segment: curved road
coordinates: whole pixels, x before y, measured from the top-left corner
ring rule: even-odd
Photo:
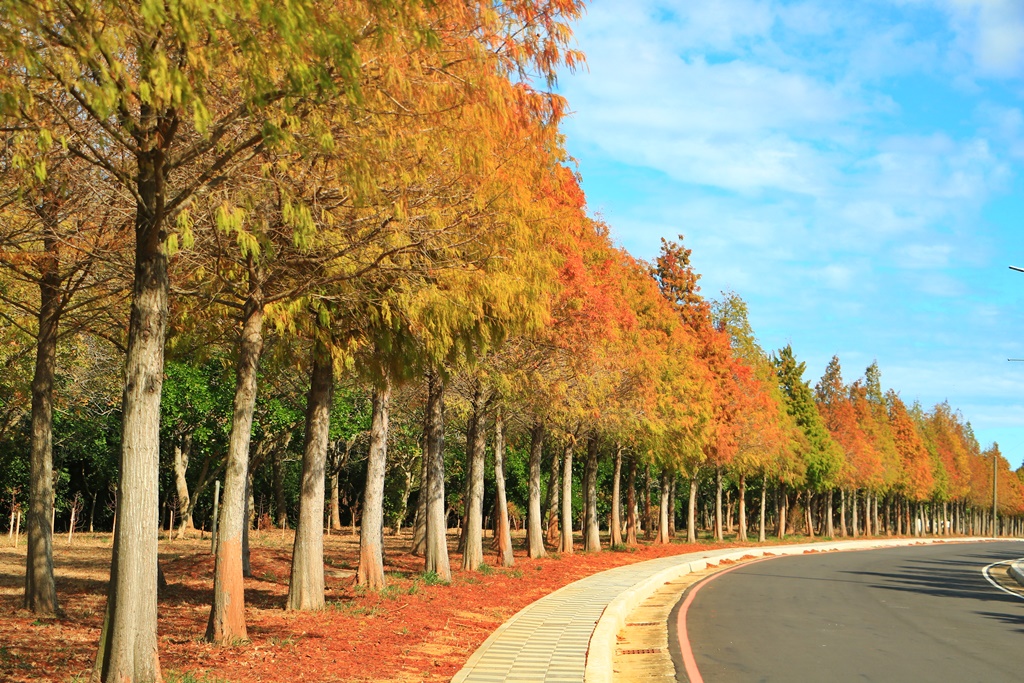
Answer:
[[[935,681],[1024,682],[1024,599],[998,590],[981,573],[988,564],[1024,557],[1024,542],[950,544],[786,557],[743,565],[702,585],[686,613],[686,626],[697,666],[705,682],[792,681]]]

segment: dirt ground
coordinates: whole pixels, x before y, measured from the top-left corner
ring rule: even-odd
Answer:
[[[448,681],[494,629],[530,602],[581,577],[623,564],[714,547],[709,544],[644,545],[631,552],[578,553],[533,560],[524,557],[522,532],[516,536],[515,567],[468,572],[456,571],[451,585],[428,585],[423,576],[423,560],[408,553],[410,538],[405,534],[386,538],[388,588],[380,594],[359,592],[353,584],[359,537],[342,533],[324,537],[328,609],[318,612],[285,612],[292,542],[292,532],[275,530],[251,534],[253,578],[246,580],[246,611],[249,641],[226,647],[203,643],[212,592],[213,561],[209,537],[160,541],[160,562],[170,586],[159,597],[160,658],[165,678],[172,683],[202,683],[260,681],[399,681]],[[103,615],[110,560],[110,534],[80,534],[69,547],[66,537],[55,537],[55,568],[59,601],[65,615],[60,619],[37,619],[22,608],[25,553],[24,535],[17,549],[8,538],[0,537],[0,681],[87,681],[91,671]],[[452,552],[452,567],[458,567],[461,557]]]

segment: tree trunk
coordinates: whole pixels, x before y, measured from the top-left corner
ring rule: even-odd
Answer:
[[[698,487],[698,478],[696,472],[690,479],[690,488],[688,504],[687,523],[687,543],[696,543],[696,511]]]
[[[342,529],[340,514],[340,488],[339,473],[336,468],[331,472],[330,481],[330,529],[333,531],[338,531]]]
[[[585,508],[584,523],[584,552],[595,552],[601,550],[599,526],[599,520],[597,514],[597,481],[598,459],[598,440],[596,434],[591,434],[588,439],[587,450],[587,458],[584,476]]]
[[[238,347],[238,359],[236,369],[236,386],[226,462],[224,486],[218,525],[214,573],[213,602],[205,637],[207,641],[224,644],[248,639],[245,620],[242,543],[246,520],[249,449],[257,390],[257,373],[263,346],[262,330],[263,318],[263,304],[258,271],[249,257],[249,294],[243,309],[243,324]]]
[[[846,497],[846,489],[840,489],[840,526],[839,533],[840,537],[846,537],[847,533]]]
[[[284,484],[283,459],[284,449],[275,449],[272,456],[272,483],[275,502],[276,514],[275,526],[280,529],[287,529],[289,525],[285,499]]]
[[[360,557],[357,574],[357,584],[376,591],[385,587],[385,579],[383,565],[383,503],[391,390],[390,378],[385,376],[373,390],[370,441],[367,463],[367,475],[364,493],[360,529]]]
[[[788,493],[785,484],[782,484],[778,493],[779,510],[778,517],[778,538],[784,539],[786,531],[787,523]]]
[[[562,467],[561,518],[561,552],[568,554],[573,554],[572,494],[572,465],[574,437],[570,436],[565,447]]]
[[[716,541],[724,541],[723,533],[722,506],[722,470],[720,466],[716,466],[715,477],[716,489],[716,493],[714,515],[714,537]]]
[[[644,505],[643,526],[644,536],[646,540],[650,540],[653,534],[653,524],[651,504],[651,465],[646,463],[644,473],[644,490],[643,501]]]
[[[854,538],[858,538],[860,534],[859,517],[858,490],[854,488],[851,492],[852,527],[852,535]]]
[[[246,483],[244,521],[242,535],[242,573],[244,577],[251,578],[252,574],[250,558],[250,553],[249,536],[253,525],[254,513],[254,500],[252,482],[253,478],[251,469],[247,472]]]
[[[659,517],[658,534],[655,543],[666,544],[670,542],[668,525],[669,513],[669,498],[671,483],[671,475],[668,467],[663,467],[661,475],[661,481],[659,503]]]
[[[871,494],[870,490],[865,490],[863,499],[864,513],[864,530],[865,536],[869,537],[872,536],[871,517],[871,508],[870,504]]]
[[[426,535],[426,505],[427,499],[426,488],[428,461],[426,456],[425,433],[424,429],[423,445],[421,459],[421,470],[420,485],[417,500],[416,511],[414,517],[411,553],[415,556],[421,556],[425,555]]]
[[[668,532],[669,538],[674,538],[676,533],[675,521],[676,515],[676,493],[677,477],[673,471],[670,484],[669,497],[669,503]]]
[[[829,538],[833,538],[835,534],[834,528],[833,501],[833,490],[829,488],[825,500],[825,535]]]
[[[636,476],[636,457],[633,455],[629,455],[629,466],[627,484],[627,503],[626,545],[631,546],[637,546],[637,505],[635,492]]]
[[[425,439],[426,447],[424,456],[428,463],[424,488],[427,498],[424,558],[426,572],[434,571],[441,581],[451,581],[451,572],[447,542],[447,522],[445,504],[443,439],[444,435],[444,379],[433,369],[428,374]]]
[[[767,477],[764,477],[762,483],[760,499],[759,539],[760,544],[766,542],[766,501]]]
[[[746,484],[745,475],[740,473],[738,483],[738,540],[744,542],[748,541],[747,532],[746,497]]]
[[[874,521],[874,535],[878,536],[882,536],[882,531],[879,527],[879,497],[878,493],[871,494],[871,517]]]
[[[504,450],[505,443],[504,436],[504,427],[502,411],[499,407],[495,412],[494,421],[495,440],[494,445],[496,493],[495,514],[496,544],[501,567],[512,567],[514,562],[505,485]]]
[[[551,468],[548,489],[548,502],[547,506],[548,520],[546,535],[548,545],[556,549],[560,548],[560,521],[559,517],[561,481],[560,482],[561,455],[556,451],[552,451]]]
[[[622,456],[622,450],[621,445],[616,444],[616,448],[614,460],[614,466],[612,486],[611,509],[610,532],[610,543],[613,548],[622,545],[620,491]]]
[[[186,477],[187,469],[190,460],[192,439],[192,432],[187,432],[182,438],[180,442],[175,444],[173,450],[173,463],[179,521],[179,525],[176,538],[184,538],[187,532],[194,529],[191,500]]]
[[[59,612],[53,569],[53,536],[50,522],[54,507],[52,442],[53,438],[52,404],[59,322],[62,309],[60,292],[61,280],[57,258],[56,208],[50,201],[37,211],[42,219],[44,258],[39,264],[41,276],[39,281],[40,303],[34,374],[31,386],[31,431],[29,479],[29,503],[27,519],[27,547],[24,607],[39,616],[55,616]]]
[[[334,382],[333,361],[330,350],[321,340],[314,343],[310,387],[307,399],[299,508],[294,539],[289,590],[286,606],[288,610],[319,610],[325,606],[325,586],[323,553],[324,487]],[[363,574],[363,555],[361,551],[360,578]],[[371,485],[372,478],[367,474],[367,490]]]
[[[159,476],[159,425],[169,287],[163,230],[164,212],[164,152],[154,143],[155,128],[146,126],[137,133],[146,140],[136,156],[138,197],[135,224],[135,265],[122,406],[122,443],[115,517],[119,520],[114,534],[107,608],[92,676],[93,681],[111,683],[159,681],[161,677],[158,653],[157,607]],[[143,103],[140,117],[151,122],[155,114]]]
[[[541,506],[541,461],[545,428],[542,420],[538,418],[534,422],[531,432],[531,440],[529,464],[529,479],[527,525],[527,536],[529,557],[534,559],[544,557],[546,553],[544,546]]]
[[[478,382],[473,394],[471,420],[472,438],[467,444],[468,451],[470,484],[467,511],[467,520],[463,535],[465,539],[462,566],[464,570],[477,570],[484,561],[482,540],[485,468],[486,416],[486,402],[483,391]]]
[[[814,536],[814,527],[812,515],[813,495],[811,491],[807,491],[805,495],[805,521],[807,529],[807,536],[813,540]]]

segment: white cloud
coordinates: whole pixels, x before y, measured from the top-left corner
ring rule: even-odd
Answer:
[[[877,355],[890,385],[929,404],[948,398],[988,424],[999,423],[995,404],[1024,408],[1017,399],[1024,373],[1007,374],[1005,358],[1020,356],[1006,347],[1011,304],[995,283],[976,284],[999,247],[984,230],[990,200],[1009,189],[1024,153],[1024,103],[997,82],[1023,74],[1024,0],[892,0],[892,4],[808,2],[601,0],[578,28],[580,46],[588,55],[590,72],[563,78],[563,90],[576,113],[565,128],[572,148],[601,159],[603,172],[620,171],[630,182],[604,181],[615,197],[589,196],[591,204],[605,208],[616,235],[641,258],[655,255],[659,237],[684,233],[707,296],[732,287],[751,303],[751,320],[768,349],[792,342],[804,359],[825,362],[838,348],[861,369]]]
[[[970,55],[982,75],[1006,78],[1019,78],[1024,76],[1024,4],[1017,0],[941,0],[938,4],[950,14],[952,24],[961,45]]]
[[[896,6],[914,6],[931,8],[939,12],[947,22],[952,38],[946,48],[947,66],[959,69],[968,64],[976,77],[1002,79],[1019,79],[1024,77],[1024,4],[1017,0],[891,0]],[[970,84],[970,77],[960,74],[962,84]]]

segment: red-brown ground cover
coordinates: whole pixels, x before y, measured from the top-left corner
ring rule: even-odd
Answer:
[[[203,643],[211,596],[213,563],[208,538],[161,542],[161,565],[170,585],[159,597],[160,654],[165,677],[172,681],[395,681],[447,681],[495,628],[529,603],[579,578],[623,564],[715,547],[707,544],[644,545],[632,552],[577,553],[530,561],[517,549],[514,568],[456,573],[451,585],[429,585],[422,575],[422,559],[408,554],[409,537],[388,537],[386,567],[391,585],[381,594],[365,594],[352,585],[359,539],[351,534],[325,537],[328,610],[314,613],[286,612],[283,608],[287,593],[292,537],[289,532],[273,531],[252,534],[252,578],[246,580],[248,641],[227,647]],[[39,620],[21,608],[25,539],[17,550],[8,545],[0,549],[0,681],[87,681],[101,625],[109,566],[109,535],[81,535],[70,548],[58,537],[54,550],[59,597],[66,614],[63,619]],[[459,555],[452,554],[453,566],[458,566]]]

